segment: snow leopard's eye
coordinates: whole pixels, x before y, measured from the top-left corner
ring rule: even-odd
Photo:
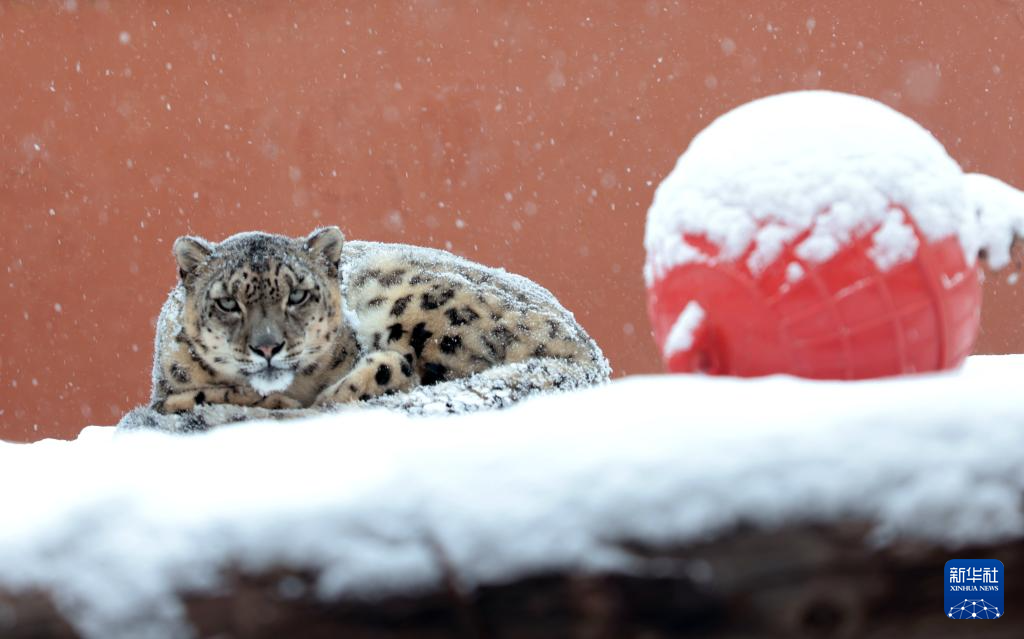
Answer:
[[[217,298],[215,301],[219,309],[228,313],[233,313],[238,311],[239,309],[238,303],[233,298]]]
[[[292,306],[296,306],[300,305],[306,301],[308,297],[308,291],[299,289],[292,290],[288,298],[288,305]]]

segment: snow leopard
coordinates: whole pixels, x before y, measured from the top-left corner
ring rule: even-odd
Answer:
[[[415,410],[439,404],[450,412],[474,392],[479,406],[498,406],[539,391],[566,390],[606,382],[611,369],[599,346],[548,290],[521,276],[479,264],[439,249],[399,244],[347,240],[339,228],[330,225],[300,239],[261,232],[240,233],[217,243],[193,236],[179,237],[172,246],[179,277],[157,320],[150,410],[163,415],[197,412],[203,406],[226,405],[259,409],[310,409],[363,403]],[[246,417],[236,411],[230,421]]]

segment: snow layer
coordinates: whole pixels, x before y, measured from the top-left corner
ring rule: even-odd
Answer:
[[[689,350],[693,346],[695,333],[703,323],[705,316],[705,311],[697,302],[691,301],[683,308],[666,339],[663,350],[664,358],[669,359],[676,353]]]
[[[910,227],[892,218],[894,204],[905,208],[928,241],[958,235],[969,264],[978,255],[977,224],[967,200],[962,170],[929,132],[911,119],[872,99],[820,90],[777,94],[749,103],[723,115],[696,136],[671,173],[658,188],[647,219],[645,278],[649,286],[675,265],[694,261],[737,260],[751,250],[746,264],[755,275],[774,261],[788,241],[799,241],[795,251],[800,258],[815,263],[827,261],[848,241],[881,226],[870,255],[883,271],[915,255],[918,242]],[[685,241],[682,234],[701,234],[718,249],[714,256]]]
[[[980,244],[987,256],[987,261],[990,267],[997,270],[1009,264],[1011,244],[1015,238],[1024,236],[1024,193],[995,178],[980,174],[969,174],[965,176],[969,196],[975,207],[981,230]]]
[[[634,378],[570,394],[536,398],[504,411],[440,418],[415,418],[381,410],[355,411],[297,422],[245,424],[188,437],[155,432],[89,428],[73,443],[49,440],[30,445],[0,444],[0,485],[19,487],[0,494],[0,589],[45,588],[56,594],[59,607],[87,637],[190,637],[175,590],[216,588],[219,571],[230,566],[256,571],[282,565],[320,569],[317,591],[323,597],[367,597],[437,586],[443,578],[437,548],[467,588],[548,569],[644,569],[616,544],[622,539],[649,544],[702,542],[742,524],[766,527],[847,517],[873,522],[876,543],[908,537],[951,547],[1022,538],[1024,410],[1018,390],[1024,356],[972,358],[962,370],[948,374],[862,382],[818,382],[779,377],[745,380],[683,376]]]

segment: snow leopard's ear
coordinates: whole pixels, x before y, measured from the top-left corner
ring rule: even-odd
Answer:
[[[317,229],[306,238],[306,246],[308,251],[316,257],[321,257],[336,270],[339,268],[342,250],[345,239],[343,234],[337,226],[330,226]]]
[[[178,265],[179,277],[183,281],[190,275],[194,274],[197,268],[206,261],[213,249],[213,244],[201,238],[192,236],[180,236],[173,245],[173,252]]]

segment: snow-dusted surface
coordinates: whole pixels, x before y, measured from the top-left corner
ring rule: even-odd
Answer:
[[[666,359],[671,358],[676,352],[687,351],[693,346],[695,333],[703,323],[705,316],[705,310],[696,302],[690,301],[684,308],[673,325],[666,339],[663,350],[663,354]]]
[[[934,137],[916,122],[879,102],[859,96],[823,91],[803,91],[770,96],[741,106],[721,116],[696,137],[658,188],[647,218],[645,278],[649,286],[674,266],[695,261],[734,261],[746,256],[746,265],[755,276],[776,259],[787,244],[796,241],[795,255],[810,263],[826,262],[847,243],[874,229],[870,256],[882,271],[914,257],[920,241],[895,204],[907,210],[924,237],[930,241],[958,235],[969,264],[976,260],[981,235],[986,246],[999,245],[990,255],[1000,256],[1012,239],[1011,231],[1022,231],[1021,193],[1009,188],[990,197],[987,189],[974,189],[957,164]],[[686,241],[682,234],[702,235],[715,248],[711,251]],[[982,209],[1000,209],[982,220],[983,229],[975,215],[975,200],[985,203]],[[1015,205],[1017,213],[1011,224],[1006,222],[1007,211]]]
[[[415,388],[405,392],[376,397],[359,403],[288,410],[271,410],[254,407],[219,404],[205,404],[180,414],[163,414],[142,405],[123,416],[118,425],[121,430],[152,429],[175,433],[201,432],[213,427],[239,422],[265,419],[282,420],[365,411],[368,407],[396,410],[410,416],[435,417],[504,408],[530,397],[543,394],[550,394],[583,388],[606,382],[611,369],[603,357],[593,366],[582,366],[577,362],[552,358],[537,358],[515,363],[496,366],[468,377]]]
[[[851,518],[872,521],[878,544],[902,536],[953,547],[1024,537],[1021,497],[1024,486],[1024,409],[1019,388],[1024,356],[972,358],[963,370],[948,374],[864,382],[817,382],[780,377],[745,380],[691,376],[639,377],[569,394],[535,398],[507,410],[444,418],[415,418],[382,411],[347,412],[298,422],[252,423],[188,437],[145,431],[113,434],[111,429],[86,429],[76,442],[44,441],[29,445],[0,444],[0,485],[18,487],[0,494],[0,589],[45,588],[57,594],[60,607],[87,636],[103,638],[189,636],[174,590],[212,588],[227,565],[255,571],[282,564],[319,568],[318,594],[370,596],[437,585],[442,578],[436,548],[468,587],[545,569],[636,568],[615,543],[620,540],[678,544],[712,538],[741,522],[761,526]]]

